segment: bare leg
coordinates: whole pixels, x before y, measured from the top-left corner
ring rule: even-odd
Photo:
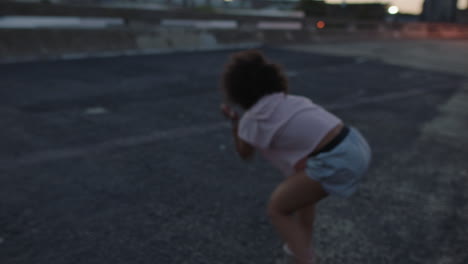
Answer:
[[[315,205],[311,205],[298,210],[295,214],[295,219],[302,227],[305,231],[306,234],[309,234],[309,241],[312,241],[313,237],[313,231],[315,216]],[[289,245],[287,250],[286,248],[286,253],[290,254],[290,250]]]
[[[294,212],[314,206],[320,200],[327,196],[320,183],[311,179],[304,172],[300,172],[295,175],[288,178],[276,188],[271,197],[268,207],[268,212],[272,222],[281,236],[291,249],[297,258],[299,263],[309,263],[312,256],[311,248],[312,244],[311,237],[311,233],[312,223],[307,223],[307,228],[303,222],[309,221],[313,215],[313,211],[309,211],[298,218],[303,220],[297,221],[294,216]]]
[[[311,242],[312,241],[312,237],[314,225],[315,217],[315,204],[301,209],[297,212],[297,219],[299,222],[303,227],[306,232],[306,234],[309,234],[310,238]]]

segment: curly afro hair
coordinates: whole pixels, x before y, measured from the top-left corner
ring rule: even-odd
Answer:
[[[268,62],[264,55],[259,50],[246,50],[232,55],[224,70],[221,82],[222,88],[229,101],[239,105],[246,110],[253,106],[259,99],[266,95],[278,92],[288,93],[288,81],[280,66],[274,63]]]

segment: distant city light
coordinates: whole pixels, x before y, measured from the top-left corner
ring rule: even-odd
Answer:
[[[325,28],[326,24],[325,22],[320,20],[321,21],[316,22],[316,26],[318,29],[322,29]]]
[[[399,8],[396,6],[390,6],[388,9],[388,13],[392,15],[398,14],[399,12]]]

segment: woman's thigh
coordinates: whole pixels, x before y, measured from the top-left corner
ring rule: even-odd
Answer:
[[[319,182],[312,179],[303,171],[301,171],[292,176],[289,177],[276,188],[272,194],[270,200],[270,209],[284,213],[291,214],[296,211],[315,204],[328,195]]]

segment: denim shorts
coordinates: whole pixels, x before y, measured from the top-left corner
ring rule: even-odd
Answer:
[[[371,159],[371,151],[367,142],[357,129],[351,127],[348,135],[343,139],[341,143],[331,150],[327,152],[323,152],[309,158],[307,162],[306,172],[309,177],[321,183],[326,192],[331,195],[335,195],[343,197],[349,197],[356,191],[358,185],[369,166]]]

